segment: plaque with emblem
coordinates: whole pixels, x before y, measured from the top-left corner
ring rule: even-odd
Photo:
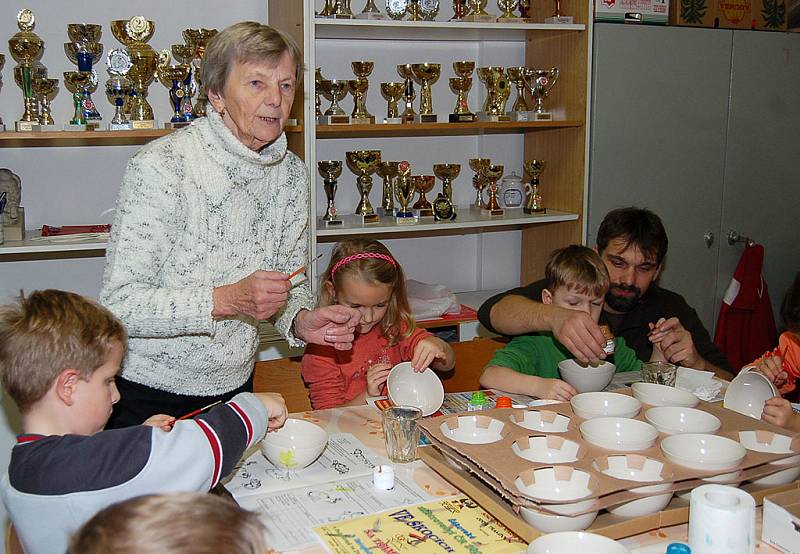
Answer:
[[[452,201],[443,193],[439,193],[437,197],[433,202],[433,207],[434,217],[436,221],[443,221],[454,220],[456,216],[455,208]]]
[[[430,21],[434,21],[439,12],[440,8],[440,4],[439,0],[420,0],[420,8],[421,14],[424,20]]]
[[[392,19],[396,20],[400,20],[404,18],[406,14],[406,10],[408,5],[408,0],[386,0],[386,7],[387,15]]]

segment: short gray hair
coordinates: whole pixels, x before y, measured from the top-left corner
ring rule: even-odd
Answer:
[[[254,21],[245,21],[231,25],[213,37],[206,47],[201,67],[201,78],[203,86],[200,97],[207,98],[208,91],[222,93],[231,69],[235,63],[259,62],[276,63],[287,52],[296,64],[296,79],[300,79],[303,66],[302,52],[294,39],[282,31]]]

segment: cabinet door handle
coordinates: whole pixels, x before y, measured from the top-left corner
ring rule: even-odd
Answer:
[[[707,248],[709,248],[713,245],[715,237],[714,233],[710,231],[707,231],[703,236],[704,241]]]

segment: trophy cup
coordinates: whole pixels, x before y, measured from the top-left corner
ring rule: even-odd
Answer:
[[[398,176],[396,180],[394,189],[396,198],[400,204],[400,207],[396,213],[395,221],[397,225],[408,225],[415,224],[416,220],[413,213],[409,208],[409,204],[414,194],[413,177],[410,175],[411,167],[408,161],[401,161],[398,166]]]
[[[403,97],[405,101],[405,108],[400,117],[404,123],[413,122],[417,116],[413,106],[413,101],[416,95],[414,90],[414,86],[412,64],[399,64],[397,67],[398,74],[404,79],[405,88]]]
[[[193,104],[192,100],[196,95],[198,91],[198,83],[194,74],[200,71],[193,66],[196,50],[193,46],[185,44],[172,44],[171,49],[172,55],[180,65],[188,67],[189,71],[187,76],[182,83],[182,87],[185,94],[182,104],[183,116],[187,121],[191,121],[197,118],[196,108]]]
[[[177,56],[175,57],[182,63],[188,63],[192,67],[190,79],[192,83],[186,88],[193,95],[202,91],[202,85],[200,69],[206,48],[209,41],[218,34],[218,30],[202,28],[196,29],[189,28],[183,30],[182,34],[186,45],[190,47],[192,54],[191,60],[184,60]],[[199,96],[193,107],[193,113],[195,117],[202,117],[206,115],[206,107],[207,101],[204,96]]]
[[[573,16],[565,16],[561,14],[561,0],[555,0],[555,12],[552,16],[545,18],[545,23],[554,24],[573,24]]]
[[[346,151],[346,158],[348,166],[353,172],[358,174],[357,181],[357,187],[360,194],[360,199],[355,211],[356,214],[362,216],[364,224],[379,223],[379,216],[375,213],[368,196],[371,190],[373,183],[371,175],[378,167],[381,161],[381,152],[377,150]]]
[[[409,15],[409,21],[423,21],[421,5],[421,0],[407,0],[406,11]]]
[[[548,70],[530,69],[525,74],[525,81],[535,102],[533,117],[535,121],[548,121],[552,120],[552,114],[544,109],[543,103],[549,92],[553,87],[558,79],[559,75],[559,70],[556,66]]]
[[[380,11],[376,5],[375,6],[374,0],[367,0],[366,4],[361,13],[354,17],[358,19],[377,20],[381,20],[386,18]]]
[[[335,11],[335,0],[326,0],[323,8],[320,12],[315,15],[318,17],[330,17],[334,15]]]
[[[439,12],[440,8],[440,0],[419,0],[419,7],[423,20],[428,21],[434,21]]]
[[[70,42],[64,43],[64,50],[71,62],[77,65],[78,71],[89,72],[94,72],[93,65],[101,58],[103,51],[103,45],[99,42],[102,31],[102,26],[95,24],[67,24],[67,31]],[[88,124],[95,124],[99,126],[102,122],[102,118],[91,96],[97,87],[98,79],[95,72],[92,85],[83,90],[84,97],[83,101],[84,117]]]
[[[473,176],[472,181],[472,185],[476,192],[476,197],[474,203],[469,207],[474,210],[480,210],[484,207],[483,194],[483,190],[487,183],[482,171],[491,165],[490,159],[486,158],[474,158],[469,160],[469,165],[475,174]]]
[[[84,106],[85,92],[87,89],[97,85],[96,74],[88,71],[71,71],[63,73],[65,86],[73,94],[74,112],[73,118],[68,123],[64,125],[64,130],[72,131],[77,130],[86,130],[88,122],[86,118]]]
[[[497,182],[502,176],[504,172],[504,165],[489,165],[482,170],[483,177],[488,181],[489,195],[486,203],[485,210],[488,211],[490,216],[500,216],[504,215],[504,210],[500,205],[497,198],[498,187]]]
[[[318,121],[322,115],[321,106],[321,100],[320,95],[324,93],[321,89],[320,84],[321,81],[326,80],[324,76],[322,75],[320,67],[317,67],[315,71],[315,117]]]
[[[409,0],[386,0],[386,8],[387,14],[391,20],[401,20],[405,17],[407,10]]]
[[[0,53],[0,71],[1,71],[3,67],[5,62],[5,58],[4,54]],[[0,132],[5,131],[5,126],[1,116],[0,119]],[[0,73],[0,88],[2,88],[2,76]]]
[[[158,55],[146,42],[152,37],[155,30],[155,24],[141,16],[135,16],[129,20],[112,20],[111,25],[112,33],[118,41],[125,46],[130,57],[132,65],[127,75],[133,84],[133,90],[128,102],[131,124],[133,129],[152,129],[156,127],[151,106],[147,100],[148,87],[155,77],[158,59]]]
[[[17,131],[31,131],[37,129],[39,125],[37,100],[32,88],[32,81],[34,77],[34,65],[42,55],[44,48],[44,41],[32,31],[35,25],[35,15],[28,9],[22,9],[17,16],[17,25],[20,30],[10,38],[8,42],[11,55],[18,64],[14,69],[15,80],[22,90],[24,103],[24,112],[20,119],[14,123]]]
[[[123,49],[112,49],[107,56],[107,70],[110,76],[106,83],[106,96],[115,107],[115,112],[108,126],[108,130],[128,130],[132,128],[131,123],[126,114],[125,105],[133,90],[133,84],[125,77],[132,65],[129,54]]]
[[[394,193],[393,180],[399,176],[399,166],[400,162],[394,161],[382,161],[379,165],[376,172],[383,179],[382,198],[381,205],[378,209],[379,214],[383,216],[394,216]]]
[[[349,19],[353,18],[353,16],[350,5],[350,0],[335,0],[334,7],[334,17],[338,19]]]
[[[485,9],[489,0],[469,0],[470,6],[470,14],[464,17],[463,20],[472,22],[493,23],[498,19],[493,15],[489,14]]]
[[[530,17],[531,0],[520,0],[518,5],[520,13],[520,17],[526,22],[530,22],[531,15]]]
[[[546,208],[542,206],[542,199],[538,189],[539,185],[539,177],[546,168],[546,162],[542,160],[535,159],[524,162],[524,169],[531,177],[531,182],[526,185],[526,200],[523,209],[524,213],[529,214],[546,212]]]
[[[464,122],[474,122],[477,116],[469,109],[468,102],[468,94],[472,84],[472,80],[471,76],[475,65],[474,61],[463,60],[453,62],[453,68],[457,76],[449,79],[451,89],[457,93],[457,98],[454,113],[449,114],[449,120],[451,123]]]
[[[161,51],[156,73],[159,81],[169,89],[169,95],[173,109],[173,115],[168,123],[163,124],[166,129],[174,129],[187,126],[194,118],[191,103],[186,104],[188,97],[185,83],[190,73],[191,69],[188,64],[170,65],[171,55],[167,49]]]
[[[350,63],[357,79],[348,81],[350,91],[354,99],[354,107],[351,116],[351,123],[356,124],[375,124],[375,116],[369,113],[366,107],[366,94],[369,86],[369,82],[367,78],[371,73],[375,63],[371,61],[354,61]]]
[[[453,198],[452,183],[453,180],[459,176],[461,167],[460,164],[434,164],[433,167],[434,175],[443,181],[443,188],[442,193],[452,202]]]
[[[467,0],[452,0],[452,6],[454,14],[450,21],[462,21],[469,11],[467,5]]]
[[[51,114],[50,102],[57,93],[58,79],[44,78],[34,78],[32,82],[33,90],[38,99],[40,107],[39,116],[40,129],[43,131],[51,130],[55,130],[56,126]]]
[[[517,17],[513,12],[517,7],[519,3],[519,0],[497,0],[498,7],[502,11],[501,15],[497,18],[497,22],[502,23],[525,23],[525,19],[521,17]]]
[[[487,86],[487,96],[483,107],[483,111],[478,113],[478,119],[484,121],[492,121],[497,122],[510,121],[510,117],[506,112],[505,107],[510,94],[509,81],[505,74],[504,68],[500,67],[483,67],[476,70],[480,79]]]
[[[413,206],[413,209],[417,210],[418,217],[432,217],[434,216],[432,203],[426,199],[426,194],[434,188],[435,184],[435,177],[431,175],[413,176],[413,187],[420,196]]]
[[[529,106],[525,98],[526,83],[525,78],[526,74],[531,71],[528,67],[511,67],[507,68],[508,79],[515,85],[516,91],[516,99],[512,107],[511,113],[509,114],[512,121],[528,121],[532,120],[534,115]]]
[[[318,121],[322,125],[331,125],[350,124],[351,120],[349,114],[348,116],[338,103],[347,93],[349,89],[349,83],[347,80],[335,79],[328,79],[319,81],[319,86],[322,93],[326,96],[330,96],[331,100],[331,104]]]
[[[440,64],[430,63],[417,63],[411,65],[413,75],[421,85],[420,100],[420,114],[413,119],[417,123],[433,123],[437,122],[437,115],[433,112],[431,84],[437,80],[440,74]]]
[[[337,180],[342,171],[342,162],[338,160],[318,161],[318,169],[324,180],[324,190],[327,201],[327,205],[323,220],[326,226],[335,226],[342,225],[342,220],[338,217],[336,208],[334,202],[335,195],[337,191]]]
[[[400,116],[397,102],[398,102],[403,95],[405,88],[405,83],[401,82],[385,82],[381,84],[381,93],[388,99],[387,115],[384,119],[384,123],[391,124],[398,124],[403,122],[403,120]]]

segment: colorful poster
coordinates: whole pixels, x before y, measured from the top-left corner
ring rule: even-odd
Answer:
[[[407,553],[502,554],[513,554],[525,551],[527,545],[507,528],[465,495],[461,495],[419,505],[399,508],[373,515],[316,527],[315,531],[333,554],[361,554],[374,553],[397,554]]]

